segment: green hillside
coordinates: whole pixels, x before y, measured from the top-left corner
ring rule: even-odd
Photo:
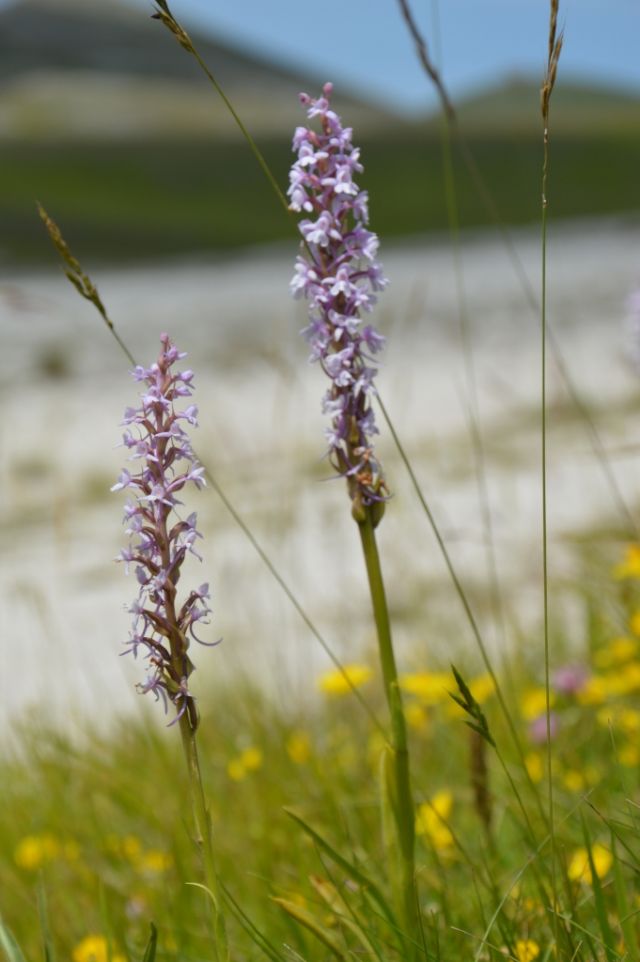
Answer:
[[[213,95],[196,62],[180,49],[168,31],[148,15],[154,7],[137,11],[120,0],[16,0],[0,10],[0,140],[56,141],[65,140],[133,140],[147,137],[202,136],[237,139],[239,134],[221,99]],[[319,90],[326,79],[300,69],[290,69],[254,51],[248,51],[192,29],[192,39],[239,112],[258,134],[286,137],[299,118],[298,92]],[[336,98],[339,109],[345,109],[358,129],[386,126],[394,115],[341,87]]]
[[[198,251],[220,252],[292,236],[295,232],[221,101],[203,80],[195,64],[160,26],[115,0],[17,0],[0,12],[0,265],[47,263],[53,257],[35,211],[36,197],[50,210],[83,260],[140,261]],[[553,140],[550,191],[552,217],[578,217],[640,210],[640,100],[628,95],[559,80],[552,105]],[[447,227],[439,120],[431,117],[410,125],[343,90],[335,105],[355,131],[367,170],[360,183],[371,191],[372,224],[383,238],[438,232]],[[473,95],[458,106],[460,126],[505,223],[532,223],[539,215],[541,136],[537,83],[518,79]],[[241,116],[246,120],[283,189],[287,186],[291,131],[304,117],[297,101],[297,90],[319,88],[319,82],[204,37],[196,37],[199,49],[216,72]],[[457,148],[454,152],[461,226],[478,226],[492,222]]]
[[[37,197],[57,219],[79,255],[92,260],[139,261],[203,250],[222,252],[246,245],[290,237],[294,230],[246,146],[239,142],[194,141],[117,144],[5,145],[0,155],[0,264],[45,262],[53,257],[34,209]],[[367,169],[360,182],[371,191],[372,226],[385,238],[444,230],[447,225],[439,139],[421,128],[363,140],[363,158]],[[555,137],[550,176],[551,211],[554,218],[588,216],[640,210],[640,130],[633,135]],[[540,139],[502,135],[469,138],[470,147],[505,222],[519,224],[534,221],[539,213]],[[456,150],[455,163],[462,226],[476,226],[491,222],[460,155]],[[288,144],[278,140],[260,144],[280,184],[286,189],[291,154]]]
[[[553,94],[551,117],[553,128],[564,136],[606,136],[627,133],[633,137],[640,129],[640,97],[628,92],[577,81],[560,76]],[[535,135],[541,127],[540,100],[540,84],[531,78],[515,77],[498,86],[481,91],[468,97],[459,105],[457,112],[464,129],[475,134],[511,132],[514,136]]]

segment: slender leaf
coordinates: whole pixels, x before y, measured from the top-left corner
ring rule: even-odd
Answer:
[[[296,921],[315,935],[317,939],[333,952],[335,956],[343,962],[347,962],[348,957],[336,940],[327,930],[326,924],[319,920],[304,908],[296,903],[286,899],[277,897],[272,900],[277,904]]]
[[[332,912],[339,920],[345,926],[353,933],[360,942],[362,946],[371,956],[375,956],[382,962],[381,956],[370,940],[345,899],[333,883],[317,876],[311,876],[310,880],[315,890],[330,908]]]
[[[601,881],[597,873],[593,855],[590,836],[585,821],[583,817],[582,825],[589,866],[591,871],[591,883],[594,895],[595,908],[604,947],[608,962],[615,962],[620,957],[615,948],[615,938],[609,920]]]
[[[337,851],[314,829],[310,826],[297,814],[289,809],[285,809],[285,813],[291,817],[316,844],[323,851],[338,865],[352,877],[354,881],[358,882],[367,893],[371,896],[378,906],[394,932],[398,932],[398,924],[383,894],[377,885],[364,873],[356,866]]]
[[[283,956],[268,939],[257,927],[250,918],[244,911],[227,888],[222,884],[222,892],[227,904],[238,922],[253,941],[273,962],[281,962]]]
[[[143,958],[143,962],[154,962],[156,956],[158,936],[158,930],[152,921],[150,924],[150,934],[149,939]]]
[[[26,962],[25,957],[13,935],[5,925],[0,916],[0,946],[3,950],[8,962]]]
[[[56,962],[56,954],[50,928],[47,896],[44,883],[41,877],[38,887],[38,909],[43,946],[44,962]]]
[[[635,915],[630,908],[627,891],[622,872],[622,863],[618,857],[615,834],[611,832],[611,849],[613,857],[614,891],[615,890],[619,920],[624,939],[625,947],[628,954],[629,962],[640,962],[640,949],[635,924]]]

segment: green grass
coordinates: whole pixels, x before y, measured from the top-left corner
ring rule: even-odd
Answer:
[[[36,198],[44,204],[84,260],[145,261],[202,250],[220,252],[290,237],[294,231],[243,143],[197,141],[126,144],[5,144],[0,155],[2,252],[4,261],[23,264],[49,262],[52,256],[35,210]],[[441,149],[436,134],[401,127],[384,138],[365,140],[361,148],[366,169],[362,181],[372,197],[372,225],[384,239],[447,229],[448,223],[442,185]],[[612,137],[556,136],[551,186],[554,219],[639,211],[640,205],[637,171],[640,166],[640,135],[623,133]],[[535,222],[539,209],[540,142],[536,137],[502,135],[471,138],[470,144],[482,175],[506,223],[521,224]],[[460,157],[455,158],[461,227],[475,227],[492,223]],[[260,145],[274,173],[285,188],[291,156],[287,143],[267,142]]]
[[[29,960],[42,957],[38,903],[46,900],[51,953],[81,962],[83,938],[100,935],[111,940],[114,957],[141,960],[152,921],[159,929],[158,960],[197,960],[211,958],[204,893],[184,883],[201,879],[190,836],[188,792],[177,730],[165,730],[159,705],[137,723],[122,723],[107,737],[84,732],[78,744],[35,724],[24,726],[18,753],[0,759],[4,812],[0,829],[2,916]],[[368,943],[364,958],[396,959],[393,931],[384,919],[386,859],[380,827],[378,775],[384,744],[378,731],[349,693],[315,698],[312,678],[283,711],[247,684],[199,691],[201,705],[209,705],[200,732],[204,777],[211,806],[220,874],[231,895],[275,949],[275,958],[292,959],[284,944],[310,960],[330,957],[310,931],[299,926],[274,898],[309,914],[349,959]],[[510,666],[515,683],[506,691],[532,781],[518,760],[490,685],[467,672],[513,784],[509,783],[495,751],[485,744],[492,827],[487,835],[474,786],[479,747],[446,691],[456,689],[452,674],[416,673],[405,684],[418,818],[418,881],[429,959],[471,959],[495,914],[481,958],[501,958],[505,947],[521,962],[531,941],[544,959],[554,933],[549,907],[550,865],[547,829],[537,801],[544,798],[544,747],[532,740],[529,723],[543,711],[542,673],[533,654]],[[553,742],[557,842],[560,860],[561,961],[632,960],[632,940],[638,938],[639,863],[638,848],[640,638],[631,631],[620,644],[620,626],[638,610],[640,581],[636,564],[621,582],[600,580],[597,592],[586,601],[593,633],[580,657],[591,675],[576,695],[555,694],[559,730]],[[258,949],[236,921],[230,921],[234,959],[260,958]],[[576,859],[587,838],[600,876],[599,885],[579,876]],[[381,681],[376,671],[360,690],[380,718],[385,718]],[[603,601],[617,616],[614,624],[592,613]],[[383,896],[380,904],[364,886],[369,877]],[[528,833],[514,787],[525,806],[534,836]],[[293,809],[302,822],[293,821],[284,809]],[[559,639],[553,638],[558,663]]]

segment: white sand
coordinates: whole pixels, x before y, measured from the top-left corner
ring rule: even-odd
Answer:
[[[107,723],[116,711],[140,709],[133,685],[143,674],[143,665],[117,655],[129,629],[123,605],[136,595],[134,580],[112,561],[122,543],[121,496],[108,494],[124,457],[117,445],[122,410],[137,398],[127,363],[90,306],[82,302],[58,272],[0,279],[1,503],[1,591],[0,715],[7,733],[27,708],[64,722],[88,714]],[[154,358],[161,330],[170,331],[195,368],[200,424],[194,444],[331,644],[344,658],[358,656],[373,643],[357,540],[341,482],[324,482],[320,371],[306,364],[306,347],[297,333],[304,323],[304,305],[291,303],[287,290],[294,250],[283,249],[217,263],[95,273],[94,279],[122,336],[145,364]],[[460,342],[456,287],[449,247],[387,248],[383,261],[393,285],[382,296],[375,320],[389,340],[378,385],[465,580],[486,598],[486,554],[469,426],[470,393]],[[461,255],[499,573],[512,623],[535,625],[540,613],[540,437],[535,411],[540,397],[540,329],[500,241],[480,233],[464,240]],[[550,245],[549,316],[573,380],[591,408],[624,496],[633,507],[640,487],[638,430],[633,402],[639,381],[629,359],[624,300],[640,279],[640,226],[611,222],[555,228]],[[199,511],[206,564],[192,576],[213,583],[215,615],[209,638],[225,637],[221,647],[195,651],[203,697],[208,673],[231,676],[237,669],[275,686],[284,699],[308,692],[327,659],[214,492],[192,493],[188,506]],[[394,494],[379,535],[400,645],[416,665],[442,649],[444,636],[474,645],[438,550],[383,423],[379,447]],[[550,352],[549,523],[551,587],[576,570],[565,534],[619,518],[584,427],[575,420]],[[539,232],[518,233],[517,249],[535,290],[539,290]],[[42,372],[58,363],[68,371],[56,380]],[[581,627],[578,612],[572,635],[579,644]],[[503,643],[489,622],[487,639]]]

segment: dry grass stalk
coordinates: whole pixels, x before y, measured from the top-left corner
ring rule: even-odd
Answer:
[[[550,15],[548,49],[548,61],[541,91],[541,107],[545,130],[545,138],[548,138],[548,125],[550,98],[556,81],[557,69],[563,43],[563,30],[558,34],[557,26],[558,22],[559,0],[550,0]]]
[[[157,7],[156,12],[152,15],[152,19],[160,20],[173,34],[182,47],[190,53],[195,54],[193,44],[188,34],[184,29],[177,21],[173,15],[166,0],[156,0]]]
[[[407,0],[398,0],[404,20],[414,41],[419,58],[426,72],[436,87],[444,112],[451,121],[456,119],[455,109],[451,101],[438,71],[429,56],[426,41],[420,32],[412,13]]]
[[[83,271],[79,262],[72,253],[62,234],[60,229],[41,204],[38,204],[38,212],[49,235],[51,241],[67,266],[65,273],[68,279],[83,297],[93,303],[109,327],[113,331],[113,325],[100,298],[96,287],[87,274]]]
[[[64,274],[81,296],[94,305],[112,334],[129,359],[130,363],[136,364],[128,348],[124,345],[113,324],[99,295],[97,288],[89,276],[83,271],[79,262],[72,253],[59,228],[42,205],[38,203],[37,208],[52,243],[62,258],[67,267]]]

